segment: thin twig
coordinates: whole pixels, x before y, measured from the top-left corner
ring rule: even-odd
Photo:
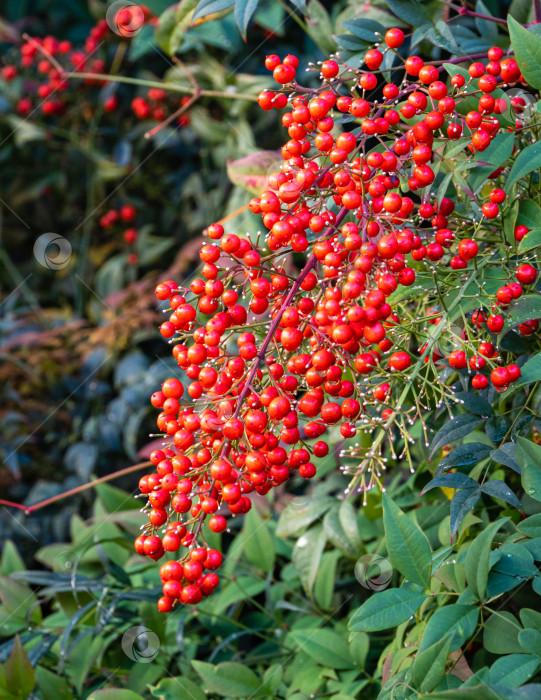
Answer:
[[[62,500],[71,496],[92,488],[100,484],[105,483],[119,477],[138,471],[151,465],[151,461],[146,461],[123,469],[95,480],[39,502],[30,506],[27,506],[9,501],[0,499],[0,505],[15,508],[23,511],[26,516],[51,504]]]

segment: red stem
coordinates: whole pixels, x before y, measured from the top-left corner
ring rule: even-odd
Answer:
[[[105,476],[52,497],[39,502],[30,506],[27,506],[9,501],[0,499],[0,505],[11,507],[24,511],[25,515],[28,515],[51,504],[94,487],[100,484],[142,469],[151,465],[151,461],[146,461],[126,468]]]

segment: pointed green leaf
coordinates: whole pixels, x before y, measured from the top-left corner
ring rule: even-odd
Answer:
[[[429,456],[432,457],[437,450],[449,444],[466,436],[472,432],[485,421],[480,418],[474,418],[470,415],[458,415],[443,425],[434,437],[430,449]]]
[[[305,591],[308,596],[312,596],[312,591],[320,566],[322,554],[326,543],[326,535],[321,525],[317,525],[300,536],[294,546],[291,559]]]
[[[541,631],[534,629],[524,629],[519,632],[518,637],[519,643],[522,649],[529,653],[535,654],[539,657],[541,657]]]
[[[470,488],[461,490],[456,492],[451,502],[450,515],[450,526],[451,536],[453,539],[462,521],[469,512],[473,509],[480,497],[480,487],[475,488]]]
[[[412,617],[428,596],[413,590],[402,588],[393,588],[375,593],[362,604],[355,612],[351,618],[348,626],[351,631],[373,632],[397,626]]]
[[[260,678],[249,668],[243,664],[232,662],[225,662],[215,666],[209,663],[195,660],[191,662],[195,670],[212,693],[216,693],[219,695],[240,698],[262,696],[269,696],[270,692],[263,684]]]
[[[517,462],[521,469],[521,479],[523,488],[528,495],[536,500],[541,501],[541,447],[529,440],[522,437],[517,438],[516,456]]]
[[[521,71],[525,79],[532,87],[541,88],[541,37],[526,29],[511,16],[508,16],[508,27],[512,46]]]
[[[391,563],[403,576],[425,588],[430,587],[432,554],[430,545],[424,533],[393,501],[388,494],[383,494],[383,517],[387,549]]]
[[[467,582],[475,597],[479,600],[483,600],[485,595],[488,577],[489,567],[489,562],[492,542],[496,533],[503,524],[509,518],[502,518],[489,526],[477,536],[470,546],[467,552],[465,564],[465,570]]]
[[[324,628],[311,629],[294,630],[288,634],[288,640],[293,641],[294,645],[294,652],[301,651],[305,653],[317,663],[327,667],[338,669],[345,669],[350,668],[354,665],[349,651],[349,646],[346,638],[332,630]]]
[[[271,571],[274,565],[275,555],[275,548],[274,541],[265,522],[258,513],[256,509],[252,508],[245,517],[243,528],[243,537],[244,551],[248,559],[256,566],[260,568],[267,573]]]
[[[445,635],[431,646],[416,655],[412,667],[412,679],[415,686],[422,692],[427,692],[433,690],[441,681],[445,673],[446,662],[450,647],[451,639],[450,635]]]
[[[508,194],[514,184],[533,171],[541,167],[541,142],[537,142],[528,146],[521,151],[514,162],[505,184],[505,190]]]
[[[34,688],[35,684],[35,673],[31,663],[22,645],[18,635],[16,634],[13,648],[7,660],[5,670],[7,686],[14,698],[26,699],[30,695]]]

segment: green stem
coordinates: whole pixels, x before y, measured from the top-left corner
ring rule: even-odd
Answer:
[[[163,81],[151,81],[142,79],[123,76],[94,73],[77,72],[79,73],[67,73],[63,76],[68,79],[83,80],[91,79],[97,81],[125,83],[150,88],[160,88],[174,92],[193,95],[195,91],[192,87],[184,86]],[[257,96],[248,94],[213,90],[200,90],[200,96],[207,97],[235,99],[257,102]]]

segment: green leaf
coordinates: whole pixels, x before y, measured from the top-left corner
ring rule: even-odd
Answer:
[[[232,662],[225,662],[215,666],[209,663],[195,660],[191,662],[195,670],[211,692],[224,696],[237,697],[253,697],[262,695],[270,696],[270,692],[262,683],[260,678],[249,668],[243,664]]]
[[[450,635],[450,646],[449,651],[453,651],[460,647],[473,633],[476,627],[479,614],[479,610],[477,607],[463,604],[451,604],[437,610],[430,618],[425,629],[419,648],[419,653],[430,647],[438,641],[444,636]]]
[[[437,468],[436,473],[438,475],[444,471],[452,468],[476,464],[489,455],[491,450],[490,446],[483,443],[474,442],[461,445],[452,451],[442,459]]]
[[[511,653],[517,650],[519,630],[521,630],[521,626],[517,619],[510,613],[506,611],[497,611],[486,620],[483,633],[483,642],[486,649],[489,653],[500,654]]]
[[[24,699],[28,697],[34,689],[35,683],[35,673],[31,663],[21,643],[19,636],[16,634],[13,648],[7,660],[5,669],[7,685],[13,697]]]
[[[332,20],[323,3],[318,0],[310,0],[307,13],[308,19],[306,31],[314,42],[326,55],[332,53],[336,50],[336,45],[333,38],[334,28]]]
[[[536,513],[538,514],[533,515],[518,523],[516,526],[519,531],[520,532],[532,538],[541,537],[541,513]]]
[[[324,531],[328,539],[341,551],[347,556],[351,558],[357,557],[360,552],[361,543],[357,530],[353,543],[345,531],[339,515],[340,509],[336,506],[326,514],[323,523]],[[353,531],[351,523],[349,523],[349,529]]]
[[[421,495],[423,495],[430,490],[436,487],[450,488],[454,489],[473,488],[477,488],[478,484],[475,480],[468,476],[460,473],[447,473],[438,476],[431,480],[422,490]]]
[[[526,652],[536,654],[539,658],[541,655],[541,631],[534,629],[524,629],[519,632],[518,637],[519,644]]]
[[[377,21],[369,19],[353,19],[342,23],[343,27],[357,37],[370,44],[379,41],[378,37],[376,35],[377,31],[382,37],[385,33],[385,27]]]
[[[537,142],[528,146],[521,151],[517,157],[512,167],[509,175],[505,184],[505,190],[508,194],[512,186],[524,177],[541,166],[541,142]]]
[[[212,611],[220,615],[228,607],[233,604],[252,596],[258,595],[267,588],[265,580],[251,576],[239,576],[230,581],[216,593],[212,597],[209,602],[212,606]]]
[[[519,22],[526,24],[533,20],[533,3],[529,0],[512,0],[509,10],[509,15],[511,15]]]
[[[418,27],[428,23],[432,23],[432,14],[428,8],[420,3],[419,0],[386,0],[385,4],[398,18],[415,27]]]
[[[522,623],[525,628],[532,628],[541,631],[541,612],[539,612],[529,608],[521,608],[519,615]]]
[[[509,329],[523,323],[529,320],[541,318],[541,294],[529,294],[521,297],[510,304],[507,316],[502,334],[506,333]]]
[[[529,384],[541,380],[541,352],[532,356],[521,368],[521,376],[517,382],[513,384],[513,388]]]
[[[508,503],[522,512],[522,507],[520,502],[512,490],[508,487],[506,483],[501,480],[496,479],[492,479],[482,484],[480,488],[483,493],[502,500]]]
[[[539,665],[539,658],[525,654],[510,654],[496,660],[492,665],[489,671],[489,682],[492,684],[500,684],[508,688],[514,688],[519,686],[528,681],[535,673]]]
[[[383,496],[383,517],[387,549],[391,563],[403,576],[425,588],[430,587],[432,554],[430,545],[425,534],[393,501],[386,492]]]
[[[246,39],[246,31],[249,23],[258,5],[259,0],[235,0],[235,19],[241,31],[242,36]]]
[[[301,651],[305,653],[309,656],[317,663],[326,667],[338,669],[344,669],[351,668],[353,664],[349,650],[349,646],[347,641],[344,637],[329,629],[322,628],[314,629],[293,630],[288,636],[288,640],[293,640],[295,647],[294,652]]]
[[[321,565],[317,573],[316,579],[313,588],[315,600],[320,608],[324,610],[331,610],[335,584],[336,570],[338,561],[342,555],[340,551],[335,549],[331,551],[324,553],[321,559]]]
[[[351,545],[354,550],[359,551],[362,546],[357,517],[357,515],[353,506],[349,500],[344,500],[340,505],[338,512],[339,519],[342,529]]]
[[[436,691],[432,693],[417,696],[416,700],[537,700],[541,691],[541,685],[537,684],[529,684],[520,688],[510,688],[500,685],[490,685],[485,682],[481,684],[471,685],[466,686],[465,684],[458,688],[454,689]]]
[[[508,16],[508,27],[512,46],[521,71],[525,79],[532,87],[541,88],[541,37],[526,29],[511,16]]]
[[[200,0],[196,8],[192,18],[192,22],[203,17],[224,11],[233,5],[234,0]]]
[[[260,196],[267,187],[269,171],[274,164],[275,170],[279,170],[279,163],[281,156],[279,151],[268,151],[258,151],[242,158],[227,162],[227,174],[232,183],[242,188],[255,195]]]
[[[541,501],[541,447],[529,440],[522,437],[517,438],[516,456],[517,462],[521,469],[521,479],[523,488],[528,495],[536,500]]]
[[[495,137],[486,150],[477,154],[474,160],[478,165],[476,169],[469,177],[469,185],[472,191],[476,192],[479,187],[485,182],[492,173],[507,162],[513,153],[514,143],[514,133],[503,133]]]
[[[142,696],[128,689],[112,688],[93,691],[88,698],[88,700],[144,700]]]
[[[485,596],[489,569],[489,562],[492,542],[496,533],[508,518],[503,518],[490,525],[476,537],[468,549],[465,562],[465,571],[467,582],[475,597],[479,600],[483,600]]]
[[[190,700],[208,700],[208,696],[193,682],[186,678],[182,677],[176,677],[172,678],[162,678],[156,687],[150,687],[152,696],[164,700],[175,700],[180,697]]]
[[[350,635],[349,643],[350,653],[355,664],[362,669],[364,670],[370,646],[370,636],[363,632],[356,632]]]
[[[279,518],[275,534],[279,537],[287,537],[293,535],[298,536],[300,530],[319,518],[336,502],[334,498],[326,497],[319,499],[315,498],[303,504],[302,499],[293,499],[286,507]]]
[[[0,600],[8,612],[19,620],[24,620],[31,607],[30,621],[35,624],[41,623],[41,610],[37,603],[37,599],[29,587],[9,577],[0,576]]]
[[[494,412],[490,403],[480,395],[469,392],[456,392],[455,397],[468,411],[477,415],[485,417],[493,414]]]
[[[412,667],[412,680],[416,687],[422,692],[427,692],[433,690],[441,681],[445,673],[446,662],[450,647],[451,639],[449,635],[446,635],[432,645],[416,655]]]
[[[245,517],[243,529],[243,539],[244,551],[249,561],[267,573],[273,569],[275,558],[275,547],[273,538],[270,533],[265,522],[260,516],[255,508],[252,508]]]
[[[282,679],[282,668],[281,664],[273,664],[266,669],[263,676],[263,681],[266,686],[275,694],[280,686]],[[204,700],[208,700],[206,695]]]
[[[36,683],[43,697],[43,700],[73,700],[73,695],[69,688],[67,681],[63,678],[43,667],[38,664],[35,669],[36,677]]]
[[[291,559],[307,595],[311,596],[313,587],[319,570],[322,555],[326,542],[326,535],[321,525],[317,525],[309,530],[298,538],[292,553]]]
[[[532,230],[520,241],[518,251],[521,254],[533,249],[541,246],[541,229],[537,228]]]
[[[458,415],[443,425],[433,438],[429,453],[430,459],[437,450],[449,444],[466,436],[472,432],[484,422],[484,420],[474,418],[470,415]]]
[[[453,539],[462,521],[469,512],[473,509],[480,497],[480,487],[476,488],[470,488],[461,490],[455,493],[451,502],[450,515],[450,525],[451,537]]]
[[[362,604],[351,617],[348,627],[352,631],[373,632],[397,626],[412,617],[428,596],[423,593],[404,588],[392,588],[375,593]]]
[[[2,555],[0,565],[0,574],[7,576],[12,573],[19,571],[24,571],[26,567],[18,552],[13,540],[6,540],[2,551]]]
[[[520,468],[516,462],[515,455],[516,446],[514,442],[510,442],[502,445],[501,447],[491,451],[490,457],[495,463],[507,466],[515,471],[515,472],[520,473]]]
[[[519,213],[517,221],[518,224],[524,225],[533,230],[537,228],[541,219],[541,207],[531,199],[524,199],[519,201]]]

